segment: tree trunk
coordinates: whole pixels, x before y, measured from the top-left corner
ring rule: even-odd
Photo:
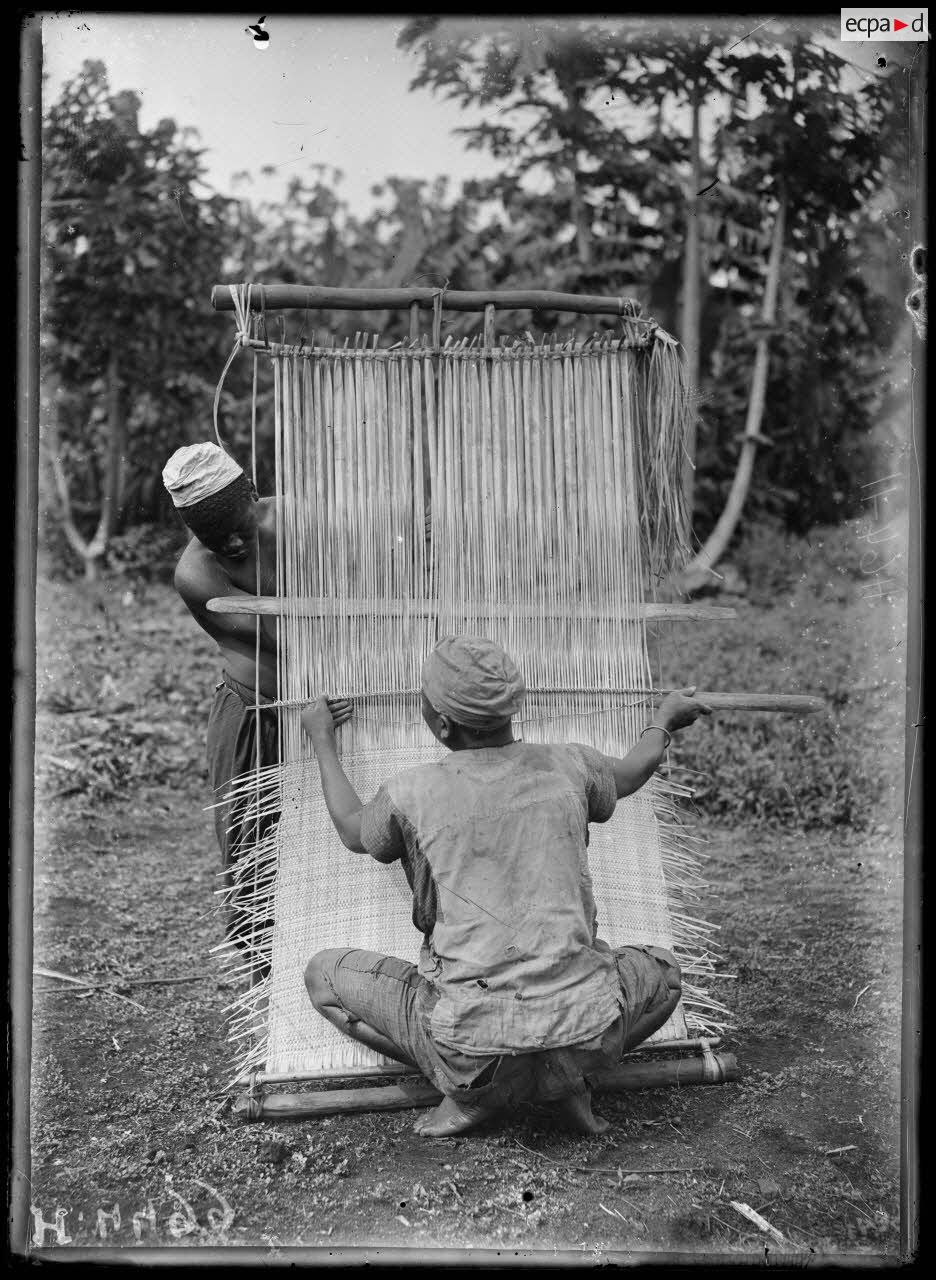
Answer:
[[[51,471],[54,488],[58,499],[58,517],[67,541],[74,551],[84,560],[88,546],[74,521],[71,498],[68,481],[62,461],[58,429],[58,376],[53,373],[46,378],[46,397],[48,412],[45,417],[46,437],[41,443]]]
[[[576,245],[580,266],[589,266],[591,262],[591,235],[588,223],[588,212],[587,207],[579,192],[577,176],[577,170],[573,167],[570,177],[572,214],[576,227]]]
[[[690,592],[709,582],[714,565],[723,554],[735,530],[748,492],[758,443],[762,440],[760,429],[764,407],[769,363],[768,348],[769,333],[762,332],[757,341],[755,359],[743,441],[736,471],[725,507],[715,527],[697,556],[687,565],[680,576],[680,587]],[[786,201],[782,198],[775,218],[762,311],[762,325],[773,326],[776,315],[776,305],[785,232]]]
[[[68,478],[61,460],[54,386],[50,388],[49,400],[50,406],[47,420],[48,440],[46,451],[59,501],[59,516],[67,541],[84,562],[86,580],[95,581],[98,576],[99,563],[107,548],[121,499],[123,457],[126,443],[126,425],[120,388],[118,356],[115,349],[110,356],[107,376],[108,426],[102,497],[96,532],[90,540],[85,539],[75,523]]]
[[[697,423],[697,396],[700,374],[700,347],[701,269],[699,199],[697,194],[702,184],[700,145],[700,122],[701,100],[697,83],[693,88],[691,102],[690,171],[686,218],[686,235],[683,271],[680,335],[686,356],[686,380],[691,400],[682,477],[686,511],[691,522],[693,510]]]
[[[564,158],[569,172],[570,214],[576,229],[575,235],[577,255],[581,266],[589,266],[592,258],[592,243],[590,209],[582,197],[578,179],[580,170],[578,152],[573,139],[565,148]],[[557,69],[557,87],[563,95],[567,112],[573,118],[582,111],[582,89],[575,78],[563,73]]]
[[[119,361],[116,348],[112,348],[109,359],[107,374],[107,391],[108,427],[101,507],[97,529],[86,550],[85,557],[86,576],[90,579],[96,578],[98,563],[105,554],[113,530],[121,499],[123,457],[126,443],[126,426],[120,386]]]

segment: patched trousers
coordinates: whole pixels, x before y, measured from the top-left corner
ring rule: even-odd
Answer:
[[[368,950],[334,948],[317,953],[306,968],[306,983],[314,1004],[335,1003],[353,1022],[362,1021],[398,1047],[398,1060],[417,1066],[444,1094],[474,1102],[493,1094],[505,1105],[520,1101],[547,1101],[587,1090],[590,1075],[618,1064],[623,1053],[639,1045],[663,1025],[675,1010],[681,993],[681,976],[676,960],[668,950],[651,946],[624,946],[613,951],[621,993],[621,1013],[602,1034],[583,1044],[502,1055],[469,1054],[434,1041],[428,1025],[438,994],[413,963]],[[327,1001],[315,996],[324,990],[329,993]]]

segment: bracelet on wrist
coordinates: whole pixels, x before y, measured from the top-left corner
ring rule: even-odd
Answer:
[[[666,729],[661,726],[653,725],[647,725],[641,732],[639,736],[641,737],[647,732],[651,730],[656,730],[662,733],[665,739],[664,746],[664,750],[668,750],[671,743],[671,735]]]

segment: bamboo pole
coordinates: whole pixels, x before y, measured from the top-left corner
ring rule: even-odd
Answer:
[[[234,1114],[242,1120],[285,1119],[356,1112],[397,1110],[431,1106],[441,1102],[443,1094],[423,1080],[397,1085],[297,1093],[244,1094],[235,1101]],[[741,1073],[732,1053],[707,1053],[700,1057],[644,1062],[624,1063],[595,1075],[593,1085],[596,1092],[624,1092],[650,1088],[714,1084],[737,1080]]]
[[[323,1081],[353,1077],[371,1078],[385,1076],[422,1078],[419,1068],[398,1062],[391,1062],[383,1065],[367,1065],[341,1068],[340,1073],[330,1067],[313,1070],[270,1072],[261,1070],[246,1073],[236,1083],[255,1086],[286,1083],[294,1084],[310,1081]],[[637,1059],[643,1061],[647,1054],[669,1054],[679,1050],[712,1051],[721,1044],[721,1036],[715,1035],[704,1037],[677,1038],[661,1040],[648,1040],[625,1052],[622,1060]]]
[[[258,614],[276,616],[289,612],[290,616],[313,617],[336,616],[364,616],[370,614],[389,617],[400,616],[435,616],[439,605],[431,600],[336,599],[325,597],[292,598],[273,596],[252,597],[240,596],[211,597],[206,604],[209,612],[227,614]],[[669,603],[648,603],[640,605],[622,605],[618,607],[590,610],[589,616],[598,619],[693,620],[727,621],[737,617],[736,610],[729,606]],[[474,601],[463,610],[466,617],[487,616],[498,618],[523,617],[559,617],[564,615],[551,608],[529,605]],[[580,610],[569,616],[580,617]]]
[[[686,194],[686,218],[684,241],[680,334],[686,358],[685,374],[690,396],[691,409],[688,417],[682,476],[686,508],[691,526],[694,504],[698,408],[695,396],[699,389],[701,310],[701,287],[702,265],[699,191],[702,186],[701,167],[700,120],[705,95],[696,79],[690,89],[691,128],[689,161],[690,165],[689,184]]]
[[[255,284],[252,289],[251,306],[252,311],[286,309],[402,310],[415,306],[431,310],[440,294],[445,310],[483,312],[489,305],[499,310],[544,309],[582,314],[609,314],[636,318],[640,316],[640,304],[633,299],[595,295],[583,295],[536,289],[497,291],[451,291],[425,287],[387,289],[373,288],[339,288],[280,284],[262,285]],[[211,306],[216,311],[234,311],[234,302],[228,285],[214,285],[211,294]]]
[[[697,690],[693,696],[710,707],[712,711],[751,711],[801,714],[822,711],[826,705],[823,698],[810,695],[790,695],[765,692],[720,692]],[[590,698],[601,699],[624,697],[637,697],[657,701],[676,690],[668,689],[632,688],[538,687],[529,686],[526,691],[529,698],[542,694],[555,695],[574,695],[582,699]],[[359,691],[332,690],[355,702],[385,701],[389,698],[417,697],[420,691],[416,689]],[[268,710],[279,708],[306,705],[302,702],[288,701],[272,701],[261,705]],[[598,710],[617,710],[615,706]]]

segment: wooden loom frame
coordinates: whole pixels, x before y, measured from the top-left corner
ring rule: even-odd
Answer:
[[[266,310],[299,310],[410,311],[410,340],[419,341],[420,311],[433,311],[432,343],[426,354],[441,355],[441,326],[443,309],[483,313],[483,350],[496,347],[495,316],[497,310],[535,309],[635,319],[640,317],[640,304],[624,298],[569,294],[538,290],[490,291],[451,291],[433,288],[362,289],[253,284],[240,305],[233,286],[215,285],[210,298],[215,311],[240,311],[244,327],[238,343],[257,352],[271,347],[267,338],[251,338],[248,332],[251,316],[265,316]],[[414,1069],[399,1065],[368,1069],[361,1075],[418,1077],[396,1085],[312,1092],[261,1093],[262,1086],[322,1079],[347,1079],[349,1072],[280,1073],[250,1072],[246,1092],[235,1101],[235,1114],[246,1120],[284,1118],[367,1110],[387,1110],[435,1105],[443,1096]],[[733,1053],[715,1052],[720,1036],[647,1043],[625,1055],[626,1060],[594,1079],[595,1090],[611,1092],[668,1085],[711,1084],[737,1079],[740,1073]],[[812,712],[824,706],[822,698],[764,693],[722,693],[701,691],[696,695],[717,710]],[[729,620],[737,615],[734,608],[708,605],[644,603],[633,611],[642,618],[671,621],[698,619]],[[258,595],[254,600],[224,596],[207,601],[208,611],[263,616],[283,613],[284,599]],[[292,610],[314,617],[335,612],[334,604],[326,598],[290,601]],[[431,612],[430,600],[406,603],[407,611]],[[363,613],[368,603],[342,601],[341,608]],[[660,1060],[656,1054],[677,1055]]]

